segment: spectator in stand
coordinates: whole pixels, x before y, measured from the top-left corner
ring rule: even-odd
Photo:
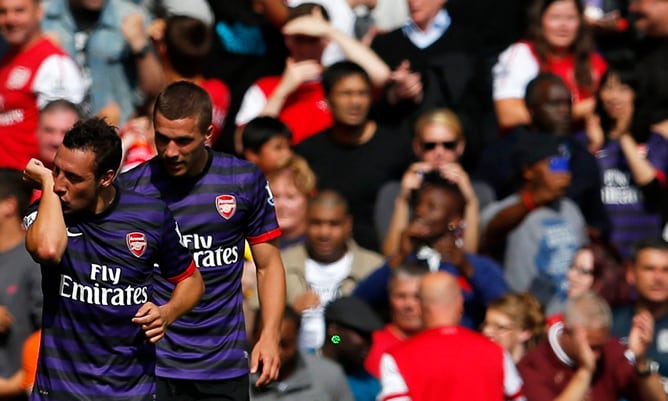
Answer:
[[[279,249],[283,249],[304,242],[307,224],[307,205],[311,197],[315,195],[316,179],[315,175],[304,159],[297,155],[293,155],[284,166],[270,173],[267,177],[273,194],[277,217],[282,233],[278,240]]]
[[[83,73],[87,91],[82,107],[84,114],[106,117],[110,123],[121,127],[134,113],[136,108],[144,102],[143,95],[156,95],[164,86],[164,78],[161,67],[151,45],[151,41],[147,31],[148,17],[140,7],[128,0],[102,0],[98,1],[76,0],[51,0],[46,7],[42,28],[55,40],[75,59]]]
[[[595,104],[594,95],[606,67],[606,62],[593,49],[593,42],[584,21],[584,9],[581,0],[536,0],[531,12],[531,21],[529,29],[529,39],[515,43],[503,52],[493,70],[494,78],[493,95],[497,117],[501,128],[510,128],[531,123],[532,117],[523,99],[527,84],[541,72],[550,72],[557,75],[566,83],[573,101],[572,115],[575,122],[581,122],[593,113]]]
[[[525,134],[518,142],[513,155],[517,170],[523,178],[523,184],[518,192],[506,198],[491,204],[482,212],[481,227],[484,248],[491,254],[497,255],[505,267],[505,278],[514,291],[529,291],[545,306],[547,315],[561,311],[567,296],[566,272],[576,252],[587,240],[584,219],[576,204],[564,196],[569,185],[572,178],[566,160],[560,156],[557,139],[550,135],[538,134]]]
[[[39,119],[39,110],[52,100],[64,98],[74,103],[81,102],[85,93],[81,75],[74,61],[43,35],[40,25],[44,13],[41,2],[34,0],[1,0],[0,5],[0,34],[9,47],[0,61],[0,124],[0,167],[6,167],[22,170],[31,158],[38,157],[39,149],[36,133]]]
[[[326,340],[324,328],[324,312],[327,304],[341,296],[350,294],[355,284],[363,279],[384,261],[382,256],[361,247],[352,239],[352,218],[349,213],[346,201],[341,195],[332,191],[322,191],[308,202],[306,218],[306,237],[304,242],[285,249],[280,253],[286,272],[286,293],[288,303],[303,316],[300,337],[300,349],[313,351],[320,348]]]
[[[458,325],[464,306],[464,301],[457,278],[445,272],[433,272],[424,277],[420,283],[419,296],[426,330],[392,349],[382,357],[381,366],[382,392],[377,400],[383,401],[398,400],[447,401],[464,400],[479,401],[524,400],[522,393],[522,381],[508,353],[499,345],[474,332]]]
[[[479,231],[479,211],[494,199],[493,189],[484,182],[471,179],[459,162],[465,147],[465,139],[460,122],[456,114],[447,109],[435,109],[424,114],[417,120],[413,142],[413,151],[420,161],[413,163],[403,175],[401,182],[391,181],[382,186],[379,192],[374,210],[374,217],[379,237],[384,240],[382,249],[385,256],[391,256],[398,251],[401,235],[410,220],[410,200],[412,192],[420,186],[423,175],[432,170],[438,170],[443,177],[457,184],[465,198],[466,202],[464,221],[464,250],[474,253],[478,251]]]
[[[424,175],[422,186],[416,193],[416,198],[412,211],[413,218],[402,234],[402,243],[399,253],[375,271],[355,288],[354,294],[365,300],[377,310],[381,311],[386,309],[388,300],[387,287],[393,266],[416,261],[424,261],[429,267],[430,271],[442,270],[454,275],[458,280],[464,295],[464,311],[461,324],[472,329],[477,329],[484,318],[485,310],[488,304],[508,291],[501,267],[491,259],[464,251],[462,240],[462,225],[465,202],[463,194],[457,185],[444,179],[438,172],[431,172]]]
[[[417,263],[399,265],[392,270],[388,286],[390,315],[390,321],[384,328],[373,333],[371,349],[365,363],[365,369],[375,377],[380,378],[380,366],[381,356],[393,347],[420,332],[423,328],[419,296],[419,283],[423,276],[429,271],[425,264]]]
[[[22,173],[18,170],[4,168],[0,170],[0,399],[10,401],[26,400],[22,385],[22,347],[27,338],[41,326],[42,305],[41,276],[40,269],[25,249],[25,230],[22,223],[22,218],[31,196],[31,188],[22,181]]]
[[[367,372],[364,366],[364,362],[369,352],[371,344],[371,337],[373,332],[382,328],[382,322],[375,312],[367,304],[355,297],[346,296],[337,299],[328,304],[325,313],[325,328],[327,340],[320,351],[322,355],[340,364],[345,371],[347,380],[356,401],[375,401],[380,389],[380,385],[377,379]]]
[[[631,260],[627,267],[627,281],[634,288],[637,299],[613,310],[613,322],[611,334],[621,338],[623,343],[631,346],[630,330],[633,325],[635,314],[643,310],[650,313],[654,321],[654,335],[647,351],[647,356],[658,363],[658,373],[663,377],[664,388],[668,389],[666,384],[668,379],[668,349],[665,343],[668,332],[668,243],[664,240],[657,237],[650,237],[636,243]]]
[[[482,35],[469,24],[448,13],[444,6],[447,0],[429,0],[417,1],[407,0],[410,17],[401,27],[387,33],[376,36],[370,47],[379,55],[392,71],[384,96],[374,109],[373,117],[381,122],[399,125],[408,132],[412,131],[416,119],[424,113],[435,108],[447,107],[456,113],[461,121],[467,145],[462,163],[466,169],[473,169],[477,163],[478,153],[489,138],[497,133],[491,100],[491,79],[482,44]]]
[[[40,110],[39,121],[37,128],[37,138],[39,149],[39,158],[47,168],[52,168],[52,164],[57,150],[63,140],[65,133],[82,117],[79,107],[68,100],[62,99],[57,99],[48,103]]]
[[[287,305],[284,312],[280,330],[280,348],[281,368],[276,381],[260,387],[251,386],[250,401],[270,401],[288,399],[292,401],[354,401],[354,399],[341,366],[327,358],[308,354],[298,350],[298,336],[300,329],[300,314]],[[261,313],[257,315],[259,321],[254,324],[255,332],[252,338],[256,341],[259,336],[262,324],[261,319]]]
[[[534,296],[527,292],[517,293],[513,292],[506,294],[489,304],[486,311],[485,320],[481,326],[481,333],[502,346],[510,355],[514,363],[518,363],[525,354],[543,340],[545,332],[545,318],[542,305]]]
[[[567,272],[567,296],[569,300],[585,292],[590,290],[599,295],[612,307],[620,306],[630,301],[630,287],[625,281],[625,271],[621,255],[611,244],[602,242],[593,242],[580,248],[575,255]],[[548,327],[557,322],[563,321],[563,313],[559,313],[548,316],[547,323]]]
[[[166,84],[182,80],[190,81],[204,88],[212,99],[213,112],[212,123],[214,127],[212,134],[206,143],[210,146],[217,143],[226,118],[230,102],[230,94],[227,85],[219,79],[204,77],[203,73],[212,42],[213,34],[212,28],[197,18],[180,15],[173,15],[166,18],[162,33],[158,27],[152,32],[155,45],[165,76]]]
[[[573,136],[571,111],[572,107],[572,96],[563,80],[554,74],[541,73],[528,84],[524,100],[531,116],[531,124],[526,127],[517,127],[488,148],[482,156],[479,171],[486,181],[495,188],[497,197],[502,199],[516,192],[520,186],[521,179],[512,156],[515,145],[524,135],[548,134],[559,139],[559,154],[568,160],[568,167],[571,174],[571,184],[567,187],[566,195],[578,205],[587,222],[589,235],[593,238],[604,238],[609,231],[609,220],[601,198],[601,177],[595,157]]]
[[[524,393],[528,401],[557,400],[561,399],[574,400],[590,399],[600,401],[614,401],[622,398],[627,400],[660,401],[668,399],[664,392],[660,377],[656,372],[656,365],[647,357],[646,352],[652,340],[654,323],[651,314],[646,311],[639,312],[634,316],[627,349],[617,339],[608,336],[612,321],[610,309],[605,300],[590,291],[568,301],[564,314],[564,322],[553,325],[548,331],[548,338],[527,354],[517,366],[524,381]]]
[[[374,87],[379,88],[383,86],[389,77],[390,71],[380,58],[368,48],[356,40],[340,32],[331,26],[321,6],[309,2],[291,9],[289,21],[282,27],[286,45],[290,53],[282,76],[273,76],[262,78],[247,90],[236,118],[237,127],[241,127],[258,115],[266,115],[278,118],[289,126],[293,133],[293,144],[297,144],[306,138],[330,126],[332,122],[332,115],[325,101],[325,96],[320,79],[323,67],[320,61],[325,47],[330,40],[340,45],[349,60],[358,64],[367,72]],[[240,153],[240,142],[238,137],[235,143],[237,152]],[[237,137],[241,134],[238,128]]]
[[[586,141],[581,134],[580,139],[585,140],[590,151],[595,155],[602,174],[601,198],[610,218],[611,227],[610,240],[621,252],[626,259],[630,256],[633,243],[649,236],[659,236],[664,225],[661,210],[661,192],[668,189],[668,141],[660,135],[649,131],[647,125],[641,124],[635,117],[637,77],[634,65],[621,65],[608,70],[602,79],[597,98],[597,115],[589,119],[586,132]]]
[[[398,179],[413,160],[409,137],[395,127],[377,123],[369,117],[373,86],[371,78],[362,67],[348,60],[331,65],[324,73],[322,82],[326,98],[333,115],[333,124],[324,130],[296,146],[295,151],[306,159],[318,178],[318,188],[335,190],[343,195],[348,202],[354,222],[354,237],[361,246],[378,251],[379,245],[373,221],[373,209],[379,189],[385,182]]]
[[[267,175],[284,166],[293,155],[290,145],[292,134],[289,128],[282,122],[275,118],[267,116],[261,116],[253,119],[244,127],[242,133],[243,155],[245,159],[255,164]]]
[[[640,33],[632,47],[635,54],[635,64],[638,74],[638,85],[637,92],[638,104],[636,109],[639,119],[652,126],[652,130],[668,138],[668,109],[666,105],[668,101],[668,82],[665,72],[668,68],[668,8],[665,2],[660,0],[641,0],[637,1],[629,1],[629,9],[636,31]]]

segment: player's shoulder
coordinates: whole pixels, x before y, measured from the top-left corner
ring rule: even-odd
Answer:
[[[228,153],[212,150],[211,153],[212,160],[209,172],[211,174],[232,175],[236,174],[241,175],[253,175],[251,176],[263,175],[260,169],[254,164],[244,159],[240,158]]]

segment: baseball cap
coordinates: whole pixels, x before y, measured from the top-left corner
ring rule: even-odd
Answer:
[[[515,162],[515,167],[519,170],[532,165],[540,161],[559,154],[559,143],[557,138],[553,135],[542,133],[530,133],[526,132],[521,134],[512,151],[513,159]]]
[[[370,306],[360,299],[352,296],[347,296],[333,300],[326,306],[325,313],[325,321],[330,322],[337,323],[364,334],[370,334],[375,331],[383,328],[383,322],[377,315]]]

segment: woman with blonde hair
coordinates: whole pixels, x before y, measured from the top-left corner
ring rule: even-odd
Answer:
[[[488,305],[484,322],[481,326],[482,333],[500,345],[509,352],[515,364],[531,349],[544,338],[546,326],[543,308],[539,301],[528,292],[516,293],[511,292],[504,295]]]
[[[420,116],[416,123],[413,144],[413,150],[419,161],[412,164],[404,174],[400,183],[392,182],[385,184],[379,192],[376,204],[375,219],[380,238],[384,238],[383,247],[383,254],[389,257],[398,251],[401,233],[408,225],[411,196],[421,185],[423,175],[436,169],[443,178],[457,185],[465,199],[464,227],[460,244],[466,252],[475,253],[478,249],[479,230],[479,209],[494,199],[493,191],[487,184],[477,181],[472,181],[459,162],[466,145],[462,126],[458,117],[452,110],[441,108],[429,111]],[[385,221],[389,221],[389,227],[385,228]]]
[[[297,155],[293,155],[284,166],[270,173],[267,178],[273,193],[277,218],[282,234],[279,240],[279,248],[285,248],[303,241],[306,228],[306,208],[308,200],[314,193],[316,186],[316,177],[305,159]]]

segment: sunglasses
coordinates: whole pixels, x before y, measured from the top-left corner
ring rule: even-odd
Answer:
[[[432,142],[422,142],[422,145],[423,149],[428,151],[433,150],[439,145],[443,146],[446,149],[451,150],[455,150],[459,142],[456,140],[452,140],[454,141]]]

